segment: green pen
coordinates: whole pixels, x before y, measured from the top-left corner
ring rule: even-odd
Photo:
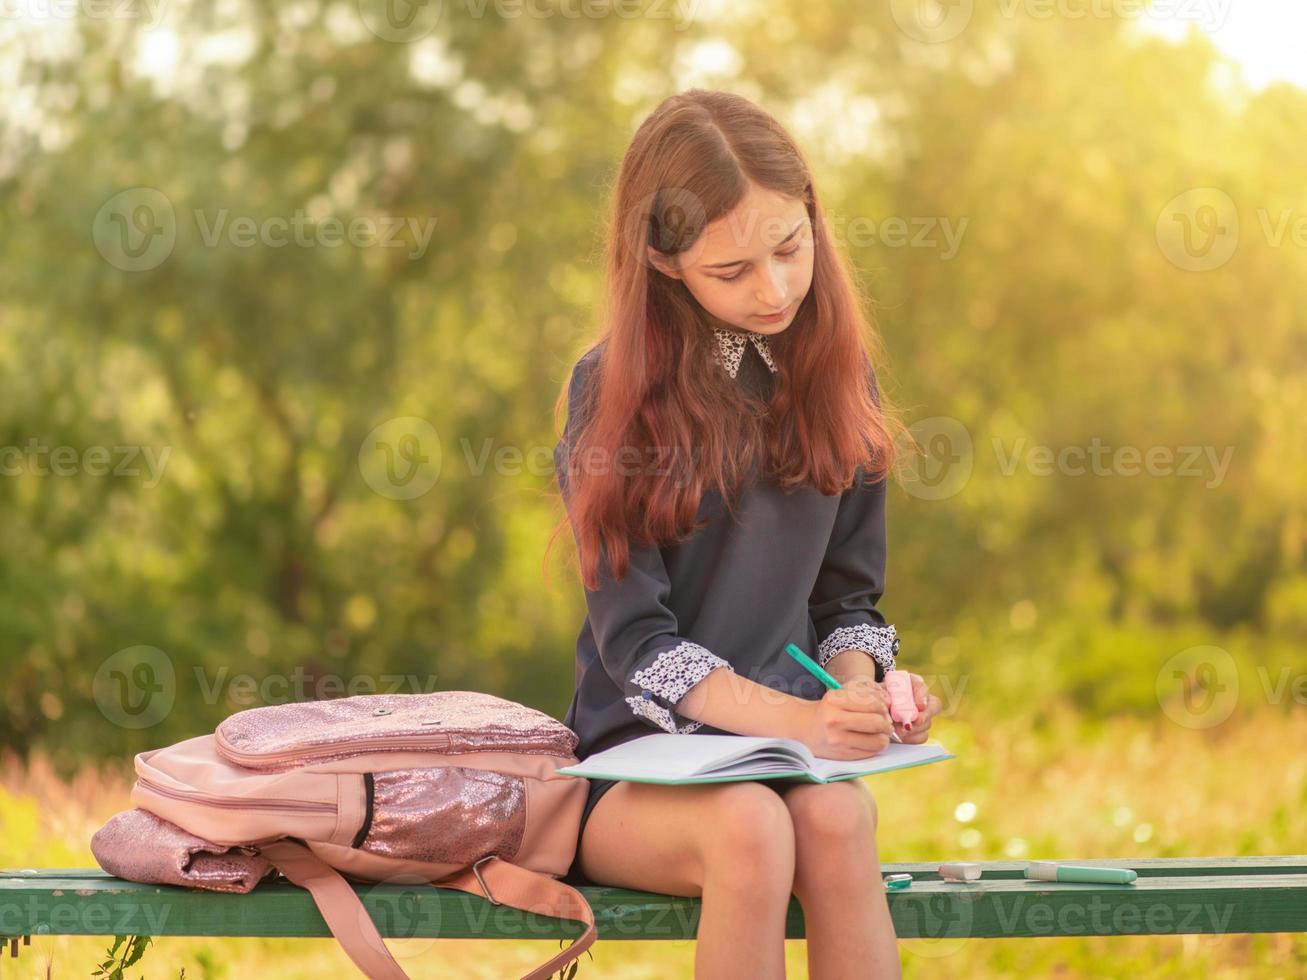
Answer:
[[[843,687],[838,681],[793,643],[788,643],[785,649],[788,654],[802,666],[816,677],[829,689],[839,690]],[[891,731],[890,736],[892,741],[902,743],[901,739],[896,732]]]
[[[1137,873],[1134,869],[1086,866],[1048,861],[1035,861],[1029,863],[1023,876],[1027,879],[1049,881],[1118,884],[1131,884],[1137,879]]]
[[[785,648],[787,653],[802,666],[815,676],[828,688],[834,690],[842,689],[842,685],[837,680],[814,661],[810,657],[794,644],[790,643]]]

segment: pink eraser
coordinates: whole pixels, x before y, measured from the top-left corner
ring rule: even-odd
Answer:
[[[911,675],[907,671],[893,670],[886,673],[883,681],[890,699],[890,713],[892,720],[900,724],[909,731],[919,715],[914,699]]]

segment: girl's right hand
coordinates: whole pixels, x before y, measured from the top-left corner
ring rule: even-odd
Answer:
[[[804,701],[799,707],[795,736],[819,758],[846,760],[866,758],[882,752],[889,743],[893,725],[890,715],[888,695],[882,685],[867,677],[856,677],[839,689],[828,689],[820,701]]]

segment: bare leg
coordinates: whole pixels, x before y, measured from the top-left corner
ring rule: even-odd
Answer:
[[[875,836],[877,815],[874,799],[863,782],[851,780],[827,784],[789,784],[782,790],[792,818],[796,842],[795,892],[804,910],[810,978],[817,980],[855,976],[891,980],[901,977],[901,964],[881,873]]]
[[[697,936],[695,980],[735,980],[740,977],[774,980],[784,979],[784,925],[794,878],[794,832],[785,802],[771,789],[754,782],[677,786],[620,782],[598,801],[587,823],[580,845],[581,870],[592,881],[672,895],[703,896]]]

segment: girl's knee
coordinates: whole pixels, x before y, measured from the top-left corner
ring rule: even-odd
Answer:
[[[786,895],[793,877],[795,854],[795,829],[784,799],[769,787],[753,782],[739,782],[712,787],[705,797],[702,845],[705,867],[710,874],[723,878],[755,881],[774,881],[785,886]]]
[[[849,780],[829,784],[796,786],[787,793],[784,801],[789,811],[796,835],[806,842],[820,843],[825,848],[847,844],[866,844],[875,832],[877,821],[876,803],[869,789],[857,781]]]

